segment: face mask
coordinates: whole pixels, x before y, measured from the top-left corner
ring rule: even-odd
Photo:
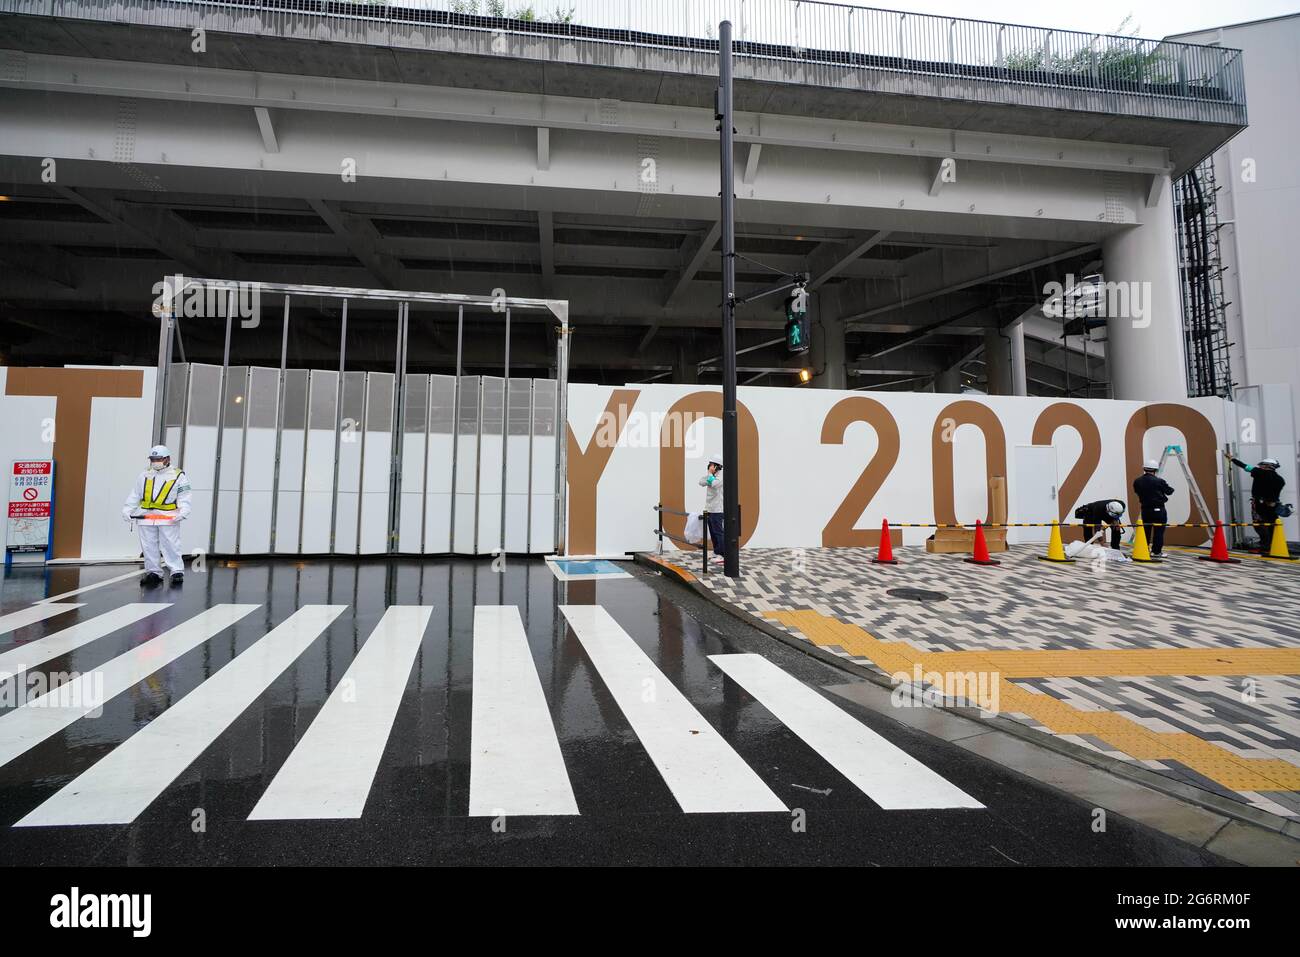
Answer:
[[[161,470],[166,467],[163,461],[157,460],[150,460],[150,468],[154,470]]]

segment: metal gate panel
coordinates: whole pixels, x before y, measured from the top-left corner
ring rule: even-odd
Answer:
[[[228,555],[237,551],[239,516],[239,503],[243,474],[242,467],[249,371],[248,366],[230,366],[226,374],[224,412],[222,413],[216,468],[218,478],[216,491],[217,499],[214,534],[210,536],[212,551]]]
[[[528,551],[532,384],[528,378],[512,378],[509,385],[506,432],[505,491],[504,507],[505,523],[504,550],[511,553],[524,553]]]
[[[344,372],[343,379],[337,481],[332,552],[339,554],[353,554],[357,553],[361,471],[366,439],[365,425],[366,403],[368,398],[367,373],[359,371]]]
[[[476,550],[479,554],[497,553],[501,547],[502,474],[504,465],[504,442],[505,410],[504,401],[505,381],[500,377],[482,377],[478,482]]]
[[[332,370],[311,370],[309,381],[309,424],[304,461],[304,491],[299,525],[301,546],[300,551],[305,554],[327,553],[331,551],[331,525],[334,497],[335,432],[339,420],[337,415],[339,374]]]
[[[281,427],[274,545],[273,552],[279,554],[293,554],[299,551],[299,521],[301,515],[307,428],[309,374],[307,370],[292,369],[285,371],[283,385],[283,409],[280,416]]]
[[[167,377],[162,442],[173,452],[173,463],[184,469],[184,431],[189,394],[190,367],[188,363],[172,363]]]
[[[357,550],[359,554],[380,554],[388,552],[390,488],[391,469],[393,464],[393,431],[394,425],[395,375],[391,373],[367,373],[364,430],[360,476],[360,510],[357,529]]]
[[[557,392],[555,380],[539,380],[533,382],[533,405],[531,439],[531,468],[528,552],[534,554],[553,553],[556,547],[555,530],[557,500],[555,492],[556,465],[557,413]]]
[[[455,466],[454,485],[455,490],[453,506],[454,536],[452,551],[457,554],[477,554],[476,542],[479,477],[479,460],[481,380],[479,376],[462,376],[458,384],[458,417],[454,457]]]
[[[242,485],[238,502],[239,528],[236,551],[241,554],[264,554],[270,551],[272,496],[280,384],[278,369],[253,367],[248,375],[248,394],[244,402],[246,421],[242,454]]]
[[[456,377],[448,375],[430,375],[429,416],[426,438],[426,490],[424,518],[424,552],[431,554],[452,552],[453,467],[459,468],[459,461],[454,462],[454,453],[457,442],[455,413],[456,409]]]
[[[405,392],[405,412],[402,423],[402,466],[399,478],[400,492],[397,541],[394,549],[401,553],[418,553],[423,551],[425,510],[426,444],[425,435],[428,423],[429,375],[406,375]]]
[[[222,367],[208,364],[193,364],[190,369],[183,456],[180,463],[192,483],[192,511],[183,533],[183,539],[189,547],[208,548],[211,528],[211,511],[213,498],[218,410],[222,381]]]

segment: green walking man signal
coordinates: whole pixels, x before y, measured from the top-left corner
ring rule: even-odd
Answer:
[[[803,353],[808,351],[810,341],[807,311],[807,292],[803,286],[799,284],[785,301],[786,318],[785,333],[787,352],[791,354]]]

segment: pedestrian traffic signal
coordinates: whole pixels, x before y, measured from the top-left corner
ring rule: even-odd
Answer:
[[[800,285],[785,301],[786,318],[785,335],[787,351],[792,354],[805,353],[809,347],[809,325],[807,315],[807,292]]]

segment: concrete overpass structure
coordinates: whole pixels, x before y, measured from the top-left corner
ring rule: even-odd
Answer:
[[[718,381],[718,161],[712,97],[718,67],[709,29],[725,16],[737,23],[737,279],[741,295],[770,283],[768,268],[811,273],[814,349],[809,357],[784,356],[780,302],[761,301],[740,313],[741,382],[794,385],[804,364],[824,387],[1011,391],[1022,377],[1030,394],[1162,399],[1186,395],[1170,182],[1246,125],[1242,63],[1236,50],[779,0],[578,5],[569,23],[484,16],[484,4],[436,2],[418,10],[314,1],[0,0],[0,263],[0,364],[153,361],[157,339],[152,287],[168,272],[253,281],[569,300],[572,381]],[[1147,312],[1110,320],[1105,355],[1036,313],[1010,337],[1007,330],[1041,303],[1046,283],[1101,270],[1109,281],[1141,285]],[[386,317],[358,311],[349,324],[348,363],[392,368]],[[543,376],[554,357],[552,325],[518,317],[511,367]],[[413,317],[408,355],[411,370],[448,371],[447,326]],[[500,334],[488,316],[466,328],[466,372],[489,372],[500,363]],[[292,344],[293,363],[329,366],[339,344],[309,326]],[[221,326],[185,328],[186,358],[220,361]],[[241,362],[277,364],[278,332],[241,332]]]

